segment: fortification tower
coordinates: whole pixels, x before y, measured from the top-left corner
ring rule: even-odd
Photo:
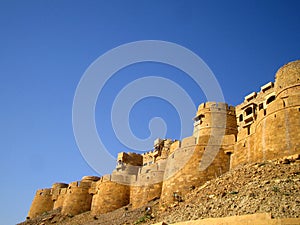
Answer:
[[[197,138],[198,143],[199,137],[207,135],[212,136],[218,137],[226,135],[232,135],[237,136],[237,126],[235,113],[235,109],[233,106],[229,106],[225,103],[208,102],[200,104],[195,118],[194,116],[194,131],[193,136]]]
[[[277,71],[275,79],[275,93],[276,95],[272,103],[268,105],[265,118],[260,123],[261,127],[265,127],[264,140],[266,155],[265,154],[266,159],[271,159],[292,154],[299,153],[300,149],[299,138],[300,140],[300,60],[291,62],[283,66]]]
[[[53,209],[53,205],[51,189],[49,188],[47,189],[42,189],[37,191],[34,198],[29,211],[28,216],[31,219],[41,215],[45,212],[49,211]]]
[[[111,180],[111,175],[107,175],[102,177],[101,178],[95,185],[94,195],[92,201],[91,209],[91,213],[94,215],[102,214],[105,213],[110,212],[128,204],[129,204],[130,186],[125,184],[118,183]]]
[[[233,168],[238,165],[268,160],[293,154],[299,153],[300,149],[299,143],[300,135],[300,61],[295,61],[287,64],[280,68],[276,74],[275,85],[271,82],[262,86],[259,93],[253,92],[245,97],[245,101],[236,107],[238,128],[239,129],[237,141],[234,152],[231,158],[231,167]]]
[[[282,99],[287,98],[294,95],[299,95],[300,91],[300,60],[296,60],[298,61],[291,62],[281,67],[277,72],[275,78],[276,79],[275,86],[276,98],[280,98]]]
[[[229,170],[230,156],[227,152],[232,152],[235,142],[237,131],[235,111],[235,108],[224,103],[209,102],[200,105],[195,118],[194,131],[193,136],[183,139],[181,143],[173,143],[177,147],[168,158],[164,176],[161,199],[162,204],[174,201],[178,196],[183,197],[191,189],[201,185],[207,181],[221,175]],[[173,149],[172,144],[170,149]]]
[[[89,190],[94,182],[98,181],[100,179],[99,177],[91,176],[84,176],[80,182],[73,182],[69,184],[65,196],[62,208],[62,214],[67,215],[75,215],[91,210],[92,196],[92,194],[90,194]]]
[[[54,203],[53,208],[53,209],[62,208],[65,197],[67,190],[68,184],[62,183],[54,183],[52,186],[52,199]]]

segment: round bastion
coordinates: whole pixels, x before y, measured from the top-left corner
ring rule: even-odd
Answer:
[[[284,97],[289,95],[293,95],[294,91],[296,93],[300,92],[300,60],[298,60],[286,64],[279,69],[276,74],[275,79],[275,87],[276,97]]]

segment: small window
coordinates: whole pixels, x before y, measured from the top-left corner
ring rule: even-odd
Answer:
[[[266,109],[264,109],[264,116],[266,116]]]
[[[250,127],[249,125],[247,128],[247,133],[249,136],[251,132]]]
[[[262,110],[263,108],[263,103],[260,103],[259,106],[259,110]]]
[[[275,95],[274,95],[270,97],[269,97],[266,102],[266,104],[268,104],[274,101],[275,99]]]
[[[241,113],[239,117],[239,122],[242,122],[243,120],[243,115]]]
[[[200,120],[200,117],[198,116],[194,118],[195,123],[196,122]]]
[[[250,107],[245,110],[247,116],[253,113],[252,107]]]

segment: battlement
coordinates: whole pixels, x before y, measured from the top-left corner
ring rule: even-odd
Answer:
[[[37,190],[36,195],[45,196],[53,194],[52,193],[52,189],[50,188],[47,188],[43,189]]]
[[[52,190],[63,188],[64,188],[68,187],[68,184],[64,183],[54,183],[52,186]]]
[[[84,182],[95,182],[99,180],[101,178],[97,176],[85,176],[83,177],[82,177],[81,181]]]
[[[88,182],[84,181],[73,181],[75,182],[71,182],[68,186],[67,188],[69,189],[74,188],[89,188],[91,184],[91,183],[89,180]]]
[[[208,102],[200,104],[198,108],[198,113],[196,114],[200,114],[199,112],[206,112],[207,110],[210,111],[229,111],[233,112],[235,111],[235,107],[234,106],[230,106],[226,103],[220,102]]]

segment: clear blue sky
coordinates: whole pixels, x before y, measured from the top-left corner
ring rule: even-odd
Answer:
[[[42,188],[51,187],[52,183],[59,181],[68,183],[80,179],[85,175],[97,175],[84,160],[77,147],[72,128],[72,106],[75,90],[84,72],[93,61],[110,49],[129,42],[148,39],[169,41],[182,45],[199,55],[213,71],[222,88],[226,101],[233,105],[239,104],[248,93],[259,90],[260,86],[274,79],[275,71],[285,63],[300,58],[300,1],[231,1],[120,1],[29,1],[1,0],[0,5],[0,100],[1,104],[0,119],[0,134],[1,160],[0,164],[1,184],[0,224],[14,224],[25,219],[36,190]],[[173,80],[183,86],[191,96],[194,102],[198,104],[205,100],[195,84],[175,69],[160,65],[148,63],[128,68],[128,78],[113,77],[98,100],[96,114],[98,132],[104,137],[106,146],[111,149],[114,156],[119,151],[127,150],[114,136],[109,120],[110,102],[124,85],[142,75],[160,75]],[[137,136],[142,138],[148,135],[148,121],[154,116],[162,116],[170,126],[166,136],[173,138],[178,138],[179,133],[174,123],[178,123],[178,115],[172,106],[161,99],[150,98],[140,101],[132,111],[130,122]]]

